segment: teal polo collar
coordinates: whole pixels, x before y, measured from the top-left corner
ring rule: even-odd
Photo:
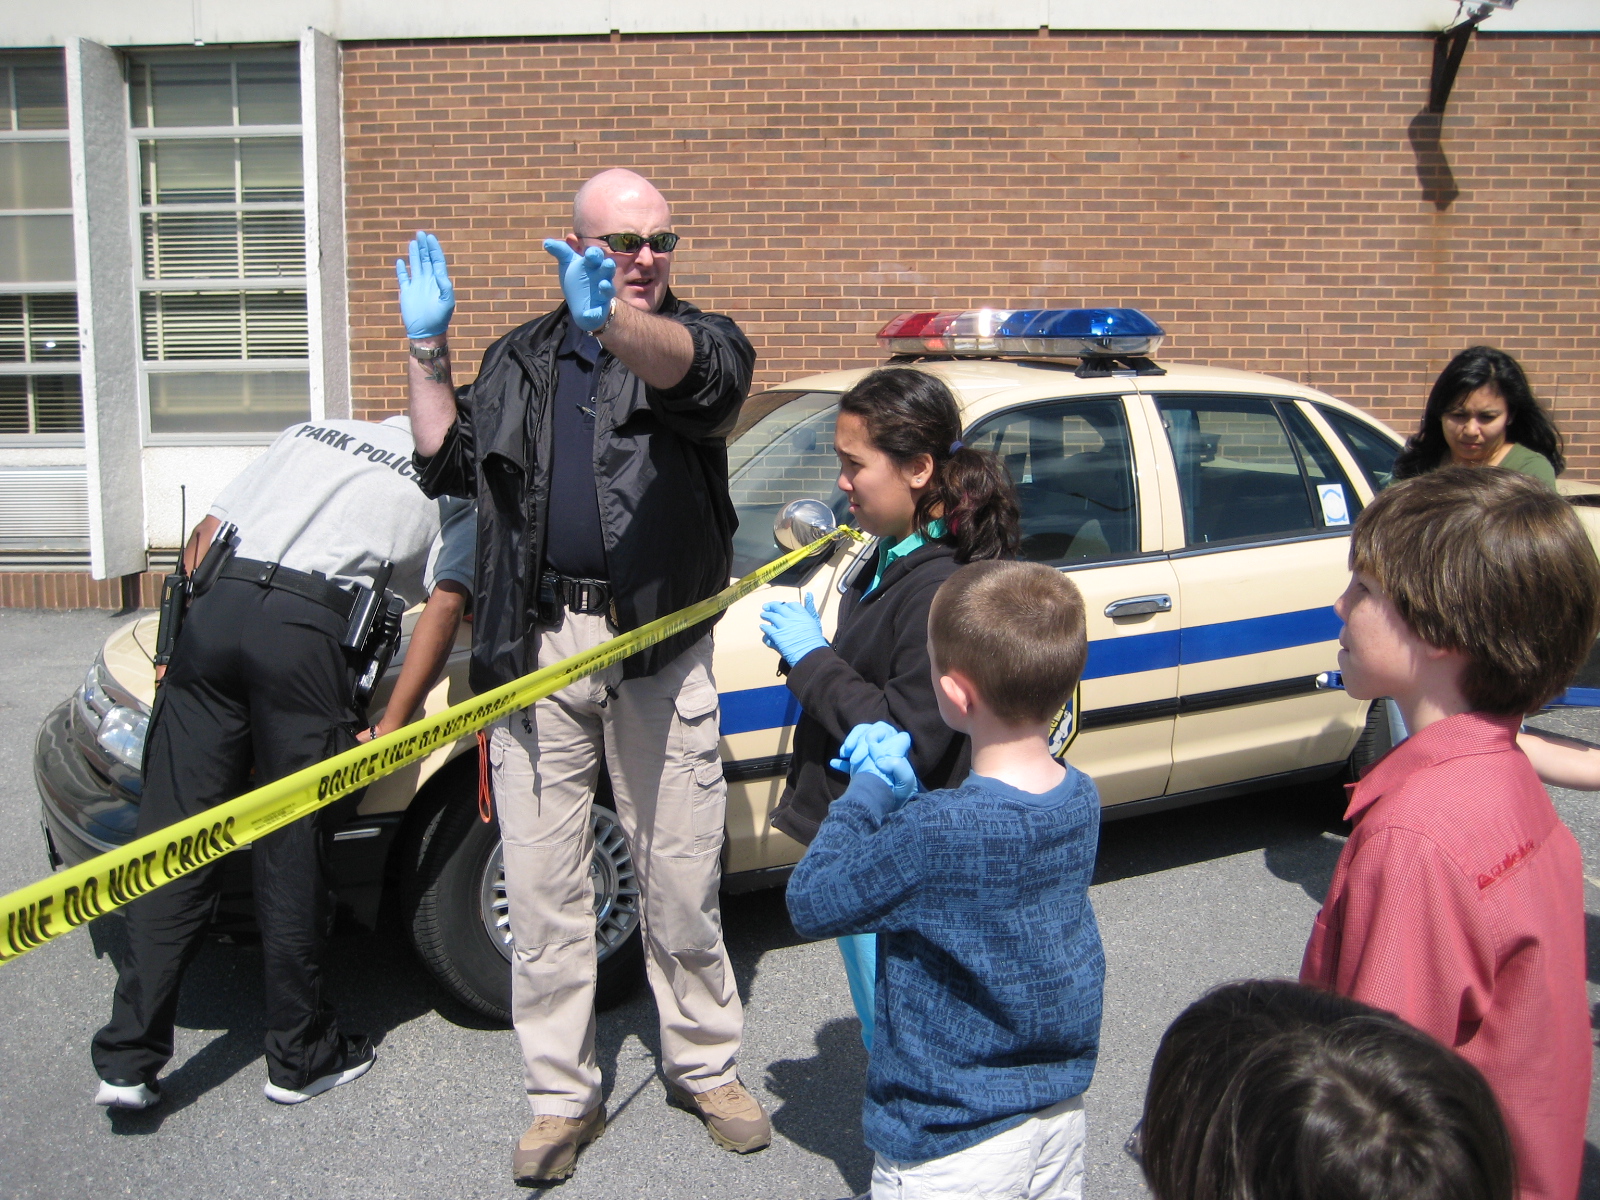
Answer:
[[[945,532],[944,522],[939,518],[928,524],[926,531],[914,531],[907,537],[881,553],[878,566],[868,593],[876,590],[888,568],[896,561],[927,544],[930,540],[942,537]]]

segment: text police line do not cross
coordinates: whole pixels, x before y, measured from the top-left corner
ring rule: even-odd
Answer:
[[[445,746],[630,655],[707,620],[809,556],[835,544],[842,537],[862,539],[855,530],[840,526],[821,539],[792,551],[740,579],[716,595],[616,637],[593,648],[304,769],[0,898],[0,963],[9,962],[138,897],[187,874]]]

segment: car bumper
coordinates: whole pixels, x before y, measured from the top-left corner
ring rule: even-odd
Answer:
[[[35,744],[34,775],[41,802],[41,823],[50,867],[73,866],[120,847],[134,838],[139,811],[138,798],[96,767],[82,746],[73,724],[74,698],[53,709],[41,727]],[[384,881],[385,864],[403,813],[353,817],[333,832],[328,859],[328,868],[340,900],[364,925],[376,922]],[[218,864],[222,902],[221,925],[228,929],[244,922],[251,908],[251,858],[248,845],[224,857]]]

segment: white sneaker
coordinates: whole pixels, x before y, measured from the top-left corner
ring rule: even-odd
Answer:
[[[145,1110],[159,1103],[161,1096],[159,1087],[152,1083],[124,1084],[101,1080],[94,1103],[112,1109]]]
[[[297,1090],[281,1087],[268,1080],[263,1090],[267,1098],[284,1105],[298,1104],[364,1075],[372,1066],[375,1061],[376,1052],[369,1039],[363,1035],[344,1036],[340,1068],[314,1080]]]

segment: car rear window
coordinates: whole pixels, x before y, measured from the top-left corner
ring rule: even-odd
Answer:
[[[1328,406],[1316,405],[1318,413],[1325,418],[1340,437],[1360,466],[1374,490],[1380,490],[1392,482],[1394,461],[1402,448],[1400,443],[1349,414]]]
[[[1348,529],[1353,517],[1354,497],[1330,452],[1291,404],[1260,397],[1166,394],[1154,396],[1175,461],[1188,545],[1194,547],[1272,540]]]

